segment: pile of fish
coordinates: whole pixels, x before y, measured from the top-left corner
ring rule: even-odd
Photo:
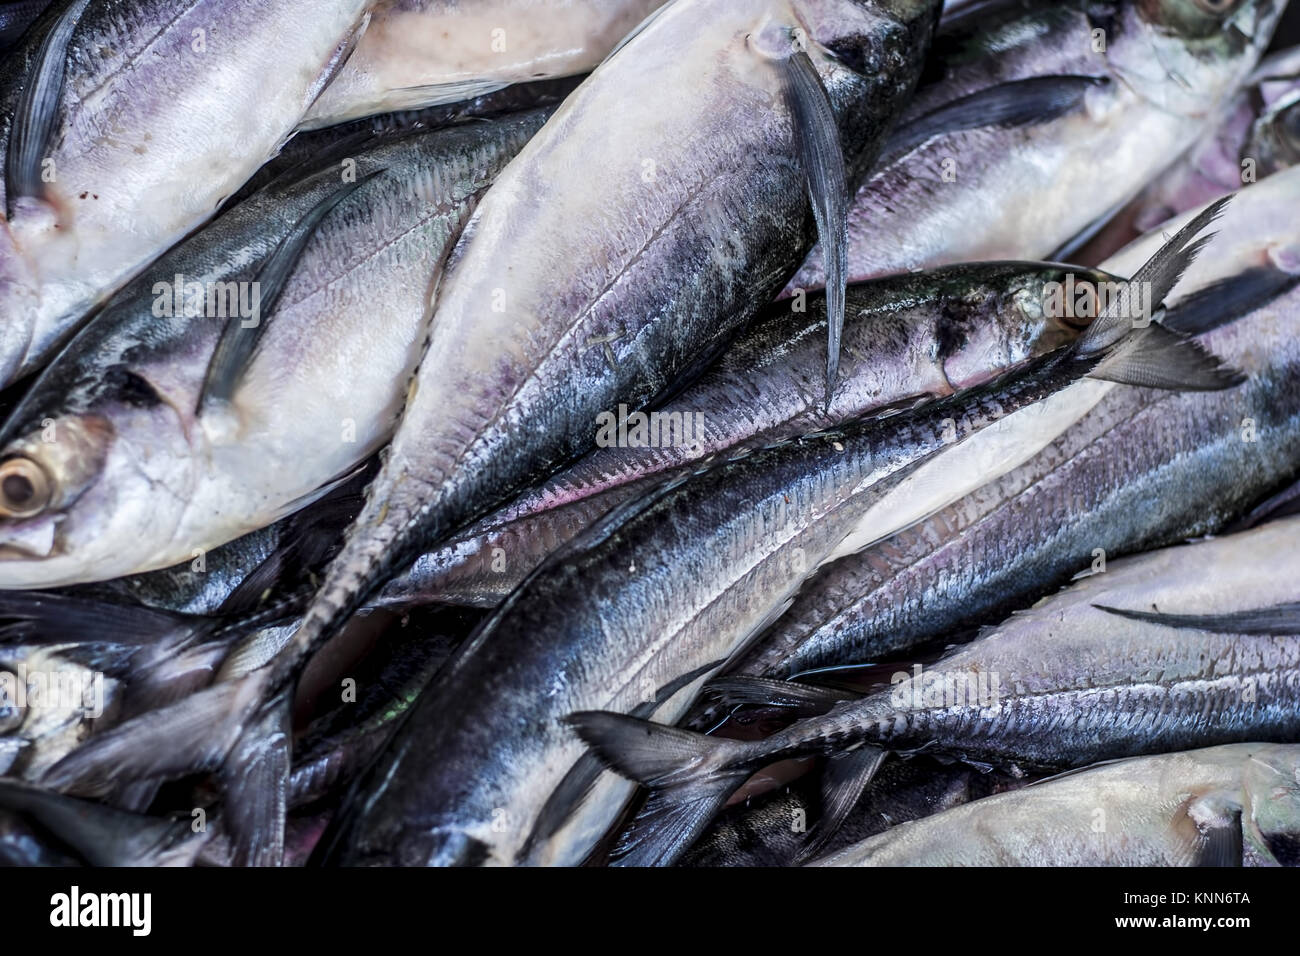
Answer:
[[[1300,865],[1300,45],[1300,16],[1271,0],[57,0],[0,5],[0,862],[18,865]]]

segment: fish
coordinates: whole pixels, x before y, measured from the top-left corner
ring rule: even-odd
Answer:
[[[459,102],[521,82],[588,73],[616,48],[619,42],[662,6],[665,0],[493,0],[470,4],[449,0],[387,0],[374,6],[369,24],[346,63],[302,118],[299,128],[311,130],[374,115]]]
[[[1145,385],[1229,389],[1240,379],[1205,353],[1153,323],[1137,326],[1127,310],[1114,307],[1073,342],[977,388],[883,419],[869,418],[739,455],[666,484],[605,516],[552,555],[475,633],[419,700],[321,853],[333,861],[350,864],[386,859],[403,864],[579,864],[611,826],[629,797],[629,789],[582,762],[582,744],[563,719],[590,701],[605,701],[604,708],[675,723],[688,707],[701,681],[777,614],[815,567],[910,522],[912,510],[957,498],[963,482],[1004,469],[1030,453],[1041,432],[1051,433],[1057,412],[1087,399],[1093,375],[1125,382],[1132,367]],[[1148,289],[1156,304],[1205,242],[1196,238],[1219,213],[1210,207],[1168,242],[1126,287]]]
[[[848,281],[958,262],[1003,259],[1072,259],[1069,251],[1215,127],[1224,103],[1244,83],[1267,46],[1284,5],[1270,0],[1207,4],[1197,0],[1095,4],[1082,0],[1001,0],[957,9],[939,27],[925,77],[876,168],[859,188],[849,212]],[[824,282],[823,253],[815,249],[781,295],[819,288]]]
[[[845,189],[860,179],[913,87],[939,10],[939,1],[770,0],[741,9],[720,0],[676,0],[586,79],[499,176],[468,224],[437,293],[425,359],[409,388],[402,419],[365,505],[291,639],[267,665],[238,680],[220,680],[154,720],[161,728],[130,721],[94,739],[100,757],[69,756],[50,780],[56,786],[101,789],[104,752],[119,750],[145,759],[127,764],[115,758],[109,776],[152,776],[216,762],[250,807],[228,800],[227,817],[243,816],[246,845],[276,856],[283,788],[250,783],[288,775],[289,743],[286,727],[294,687],[305,664],[385,580],[432,546],[532,480],[593,444],[597,413],[620,403],[641,406],[679,381],[773,299],[820,229],[827,237],[842,235]],[[830,311],[827,382],[833,382],[843,301]],[[626,124],[627,135],[610,136],[610,115]],[[145,748],[128,743],[138,733],[155,741]]]
[[[618,415],[608,415],[609,432],[596,450],[420,557],[372,598],[374,606],[405,608],[435,601],[495,607],[550,553],[613,507],[711,457],[812,432],[873,411],[882,414],[983,382],[1031,356],[1053,350],[1073,338],[1089,319],[1049,314],[1041,308],[1047,286],[1069,279],[1097,283],[1120,280],[1102,272],[1036,263],[994,263],[946,267],[920,274],[889,277],[849,287],[843,338],[842,384],[828,408],[816,387],[826,331],[827,303],[824,294],[808,295],[804,311],[793,311],[792,300],[770,306],[696,380],[645,417],[629,416],[638,448],[617,437]],[[644,434],[636,440],[636,422],[645,421]]]
[[[1300,747],[1261,743],[1241,743],[1177,753],[1122,760],[1054,778],[1010,793],[996,795],[902,825],[813,862],[817,866],[1296,866],[1300,861]]]
[[[1292,387],[1296,372],[1292,344],[1300,303],[1295,290],[1300,252],[1291,211],[1300,189],[1300,173],[1293,168],[1239,191],[1218,225],[1214,255],[1198,259],[1171,295],[1166,320],[1190,333],[1200,330],[1198,341],[1250,376],[1245,386],[1227,394],[1177,394],[1114,389],[1032,460],[895,536],[821,570],[784,616],[728,666],[733,674],[780,677],[899,654],[1001,617],[1113,557],[1216,532],[1293,478],[1300,450],[1300,395]],[[1117,271],[1149,252],[1190,213],[1133,245],[1106,264]],[[717,715],[701,714],[692,726],[708,726]]]
[[[36,380],[0,430],[0,588],[56,588],[201,561],[206,552],[299,510],[348,477],[392,434],[427,336],[429,302],[456,237],[495,177],[550,114],[544,109],[442,128],[381,136],[358,149],[346,143],[308,169],[265,188],[145,270],[78,334]]]
[[[6,170],[0,200],[0,312],[6,319],[0,339],[0,384],[38,369],[86,316],[153,259],[209,219],[221,203],[278,150],[346,54],[366,18],[366,0],[258,0],[250,3],[218,0],[61,0],[51,5],[0,64],[0,147]]]
[[[630,838],[650,860],[671,860],[683,842],[754,769],[777,760],[814,754],[830,757],[823,787],[823,835],[804,848],[814,852],[865,789],[887,752],[922,750],[1000,767],[1069,768],[1111,759],[1238,742],[1290,742],[1300,730],[1300,629],[1293,569],[1300,553],[1294,539],[1300,520],[1291,518],[1246,533],[1128,558],[1015,615],[929,666],[895,673],[888,688],[856,700],[834,700],[823,714],[801,720],[761,741],[735,741],[705,736],[616,713],[579,713],[570,718],[583,738],[614,769],[652,787],[643,827]],[[733,700],[782,693],[783,683],[759,679],[731,684]]]

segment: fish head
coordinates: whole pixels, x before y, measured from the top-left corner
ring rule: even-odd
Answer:
[[[1256,852],[1285,866],[1300,866],[1300,746],[1272,745],[1253,749],[1247,761],[1244,782],[1248,814],[1245,823],[1245,836]]]
[[[14,413],[0,438],[0,588],[53,587],[93,580],[106,580],[159,566],[159,543],[171,540],[184,516],[195,467],[189,433],[179,412],[140,378],[107,374],[96,385],[94,394],[32,414],[26,402]]]
[[[1183,117],[1213,120],[1224,103],[1249,76],[1270,41],[1285,4],[1280,0],[1140,0],[1124,5],[1113,19],[1093,19],[1104,35],[1106,64],[1125,85],[1163,110]]]
[[[0,643],[0,774],[35,781],[51,766],[76,748],[90,734],[93,722],[104,713],[116,684],[114,680],[66,655],[71,645],[48,646],[24,644],[20,638],[16,643]]]

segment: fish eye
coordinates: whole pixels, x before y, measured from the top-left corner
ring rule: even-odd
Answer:
[[[43,468],[28,458],[12,458],[0,463],[0,517],[23,518],[35,516],[44,510],[51,500],[52,492],[51,484]]]
[[[15,732],[20,729],[25,720],[25,713],[18,700],[15,696],[19,683],[19,677],[13,672],[6,669],[0,669],[0,734],[7,734]]]

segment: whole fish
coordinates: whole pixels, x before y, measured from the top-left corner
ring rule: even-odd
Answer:
[[[1094,3],[1089,0],[1000,0],[958,10],[944,21],[935,38],[930,67],[879,164],[858,191],[849,214],[849,281],[963,261],[1054,257],[1134,197],[1183,152],[1213,129],[1225,102],[1248,77],[1268,43],[1284,5],[1276,0],[1235,0],[1229,3],[1177,0]],[[817,288],[825,283],[822,251],[815,250],[784,292]]]
[[[1125,381],[1132,366],[1145,384],[1175,385],[1159,368],[1163,358],[1176,368],[1179,387],[1224,388],[1237,380],[1212,358],[1153,323],[1137,328],[1127,311],[1112,308],[1074,342],[978,388],[886,419],[868,419],[750,452],[665,485],[606,516],[553,555],[483,625],[425,692],[327,844],[326,852],[345,864],[386,858],[407,864],[580,863],[609,828],[628,798],[628,788],[582,760],[582,746],[562,719],[588,701],[604,701],[606,708],[675,722],[690,703],[699,682],[778,612],[813,567],[911,522],[911,512],[959,497],[963,484],[1007,466],[1053,430],[1056,419],[1087,398],[1095,376]],[[1148,284],[1157,303],[1202,244],[1194,239],[1219,211],[1214,207],[1177,234],[1129,284],[1134,289]],[[897,497],[910,481],[919,494]]]
[[[894,537],[824,569],[797,598],[788,612],[729,668],[737,674],[785,676],[829,666],[874,660],[1003,616],[1110,558],[1217,531],[1294,476],[1300,449],[1300,394],[1293,386],[1299,359],[1292,342],[1300,315],[1300,243],[1291,211],[1300,199],[1300,171],[1293,168],[1241,191],[1218,225],[1214,255],[1198,259],[1171,296],[1170,320],[1190,332],[1209,327],[1200,341],[1251,376],[1242,388],[1223,394],[1178,395],[1117,388],[1031,461]],[[1163,230],[1138,242],[1106,265],[1120,271],[1159,242]]]
[[[51,5],[0,64],[0,144],[5,172],[0,205],[0,313],[6,317],[0,341],[0,384],[39,366],[84,316],[155,257],[203,223],[285,141],[343,58],[363,23],[366,0],[95,0],[61,0]]]
[[[50,587],[117,577],[194,561],[208,550],[296,511],[346,476],[390,437],[425,340],[431,295],[455,238],[495,175],[542,124],[548,112],[541,110],[435,130],[417,130],[323,157],[309,173],[269,186],[149,267],[82,330],[42,373],[0,430],[0,588]]]
[[[458,102],[520,82],[589,73],[626,35],[663,4],[664,0],[480,0],[474,4],[453,0],[386,0],[375,5],[368,26],[345,65],[308,111],[301,124],[304,129],[328,126],[371,115]]]
[[[712,738],[614,713],[584,713],[572,718],[580,733],[615,769],[653,787],[650,802],[630,841],[649,860],[670,859],[683,848],[683,833],[695,832],[752,770],[777,760],[816,753],[831,756],[824,790],[828,809],[820,826],[831,833],[869,782],[887,750],[909,751],[921,748],[998,766],[1059,769],[1127,756],[1246,741],[1288,742],[1300,732],[1300,606],[1294,573],[1300,550],[1295,538],[1300,519],[1287,519],[1243,534],[1126,559],[1017,615],[931,666],[893,675],[891,687],[855,701],[835,703],[825,714],[801,720],[763,740],[748,742]],[[760,699],[784,684],[759,679],[747,684]]]
[[[682,473],[713,455],[794,437],[874,411],[881,414],[978,384],[1036,354],[1049,351],[1067,342],[1088,319],[1054,315],[1041,308],[1047,286],[1074,277],[1090,283],[1114,281],[1116,276],[1027,262],[947,267],[922,274],[890,277],[848,288],[840,387],[828,408],[816,386],[823,361],[827,319],[825,295],[809,295],[804,312],[792,311],[790,302],[774,305],[693,383],[647,416],[609,414],[600,448],[416,560],[410,569],[387,584],[371,603],[401,607],[437,601],[495,607],[548,555],[606,512],[669,475]]]
[[[896,827],[815,862],[822,866],[1300,866],[1300,746],[1242,743],[1172,754],[1129,759],[1048,780],[1014,792],[994,796]]]
[[[819,232],[842,237],[845,190],[860,179],[913,86],[939,10],[939,0],[769,0],[741,7],[722,0],[676,0],[583,83],[503,173],[473,216],[437,296],[427,355],[411,387],[400,427],[366,504],[292,640],[274,662],[243,679],[219,681],[167,717],[163,735],[137,721],[96,737],[98,745],[58,771],[60,785],[100,790],[108,777],[184,772],[180,766],[223,764],[232,781],[278,779],[289,773],[287,723],[292,689],[304,664],[393,573],[537,476],[594,444],[595,418],[604,409],[645,404],[683,377],[772,300]],[[283,787],[234,783],[234,789],[258,804],[244,812],[228,799],[227,814],[243,814],[252,845],[276,846]],[[830,311],[827,383],[834,382],[843,296]],[[128,743],[137,732],[155,741],[146,748]],[[609,117],[619,116],[621,135],[610,135]]]

